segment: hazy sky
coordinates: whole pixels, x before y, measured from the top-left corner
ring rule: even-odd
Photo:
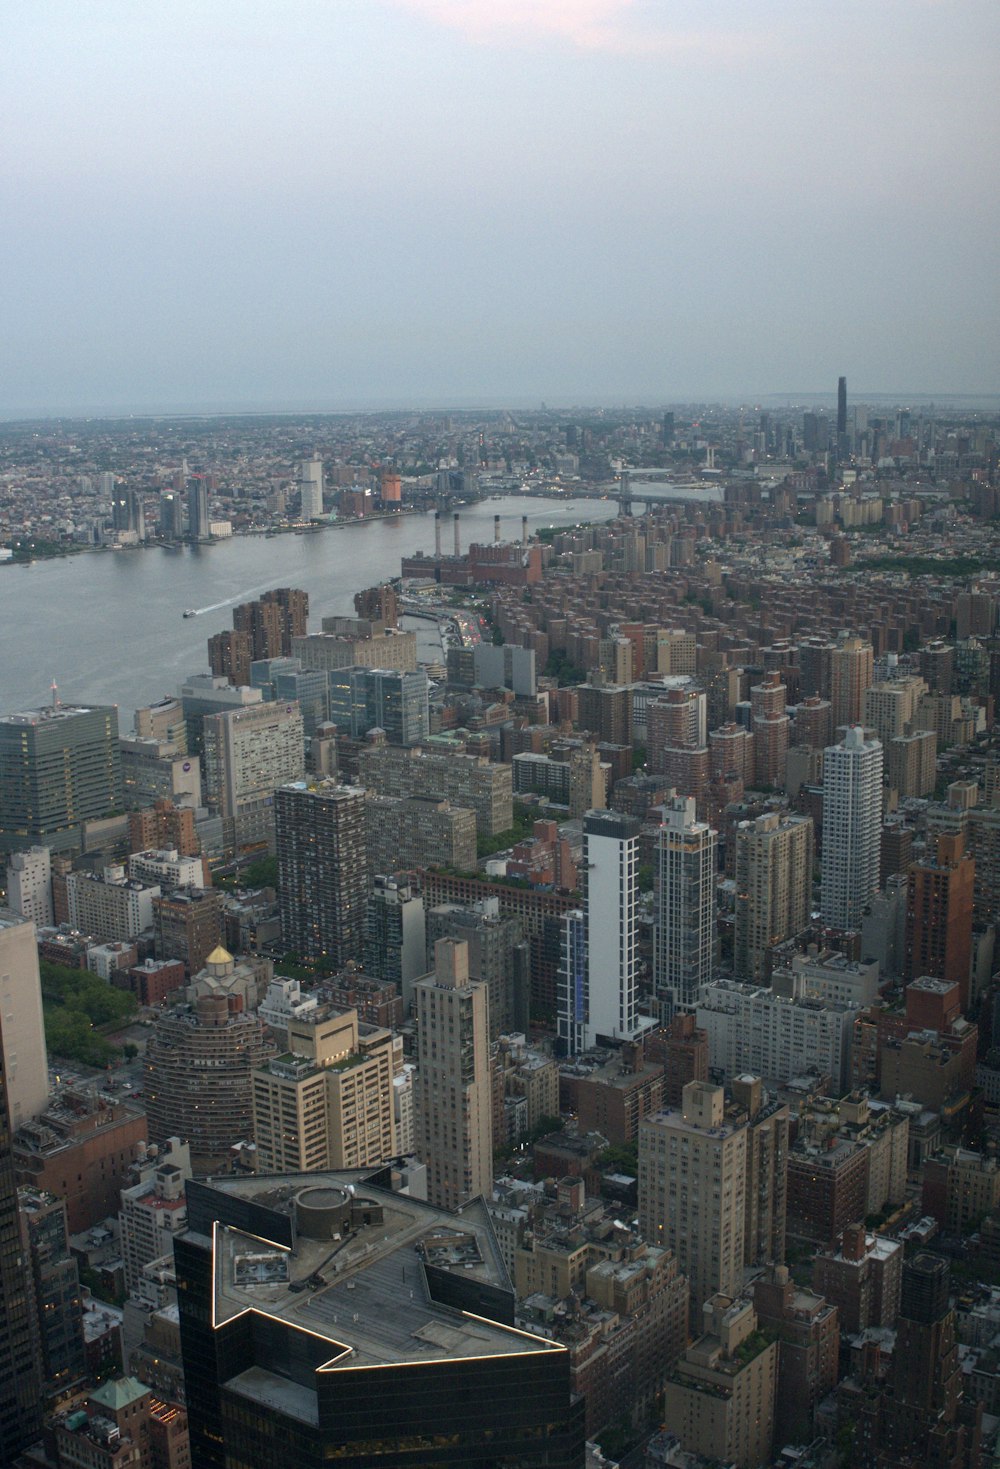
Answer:
[[[830,389],[844,372],[853,391],[996,393],[1000,387],[1000,4],[992,0],[172,0],[6,0],[0,87],[0,413],[232,407],[336,407],[385,403],[656,402]]]

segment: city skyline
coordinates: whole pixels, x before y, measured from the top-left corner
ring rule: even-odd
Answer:
[[[723,0],[707,16],[688,4],[652,5],[635,0],[504,0],[381,0],[330,7],[294,0],[281,13],[180,3],[167,14],[111,3],[96,14],[59,2],[12,17],[5,126],[13,162],[3,189],[7,294],[1,415],[308,409],[426,405],[718,401],[812,394],[846,373],[851,396],[986,396],[997,383],[997,295],[988,248],[999,221],[988,178],[999,30],[986,0],[948,7],[927,3],[843,4],[832,17],[776,0],[745,9]],[[48,82],[43,95],[31,80],[42,66]]]

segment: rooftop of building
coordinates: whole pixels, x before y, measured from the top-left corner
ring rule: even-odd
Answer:
[[[944,996],[958,989],[956,982],[928,975],[924,975],[916,978],[907,985],[907,989]]]
[[[34,726],[45,725],[73,718],[79,715],[97,712],[108,706],[78,706],[57,704],[32,710],[19,711],[0,716],[0,725],[30,725]]]
[[[795,1142],[789,1152],[789,1163],[806,1163],[809,1167],[829,1170],[841,1166],[854,1154],[864,1147],[864,1144],[833,1134],[819,1142],[801,1138]]]
[[[90,1402],[113,1411],[119,1411],[149,1394],[150,1388],[133,1377],[123,1377],[108,1382],[93,1390],[89,1396]]]
[[[507,1293],[511,1287],[484,1202],[476,1199],[455,1214],[370,1183],[370,1171],[221,1179],[211,1188],[298,1222],[291,1247],[220,1224],[213,1229],[214,1320],[217,1326],[254,1309],[328,1341],[330,1351],[320,1367],[323,1371],[548,1351],[551,1343],[472,1313],[440,1304],[428,1274],[441,1272]],[[246,1395],[277,1396],[281,1410],[311,1417],[315,1410],[315,1395],[257,1366],[228,1384]],[[304,1231],[303,1208],[315,1219],[341,1219],[351,1210],[351,1226],[340,1239],[327,1227],[312,1238]]]
[[[123,1323],[123,1310],[92,1299],[87,1299],[83,1302],[82,1315],[82,1322],[85,1340],[89,1342],[97,1341],[108,1332],[121,1328]]]
[[[579,1080],[592,1082],[623,1091],[638,1087],[663,1076],[663,1067],[661,1063],[641,1058],[632,1065],[619,1053],[590,1065],[576,1061],[560,1066],[560,1072],[565,1075],[571,1075]]]
[[[672,1130],[698,1137],[710,1137],[722,1139],[732,1136],[745,1128],[747,1121],[746,1113],[741,1109],[728,1107],[723,1120],[715,1126],[707,1127],[686,1119],[681,1109],[663,1109],[651,1114],[640,1122],[640,1127],[655,1126],[668,1127]]]
[[[882,1235],[865,1233],[865,1249],[863,1257],[857,1259],[845,1254],[842,1247],[831,1253],[828,1257],[835,1260],[838,1264],[853,1268],[859,1268],[867,1261],[873,1259],[882,1263],[903,1250],[899,1241]]]

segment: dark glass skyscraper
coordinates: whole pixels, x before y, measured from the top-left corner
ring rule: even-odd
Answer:
[[[569,1351],[561,1344],[514,1329],[514,1295],[482,1200],[473,1200],[458,1216],[391,1189],[389,1169],[188,1182],[188,1231],[174,1242],[193,1469],[317,1469],[332,1463],[347,1469],[429,1465],[471,1469],[582,1469],[584,1461],[583,1399],[571,1400]]]
[[[36,1308],[27,1246],[19,1213],[3,1047],[0,1043],[0,1463],[7,1464],[41,1433],[41,1360]]]
[[[11,851],[42,845],[56,851],[79,850],[83,824],[122,809],[123,801],[117,708],[109,707],[55,706],[11,714],[0,718],[0,850]]]
[[[65,1201],[43,1191],[24,1187],[19,1196],[23,1229],[26,1233],[40,1329],[40,1345],[46,1398],[50,1400],[82,1381],[86,1373],[86,1356],[81,1295],[77,1263],[69,1248]]]
[[[329,718],[341,732],[358,739],[374,728],[384,729],[389,744],[413,746],[427,739],[429,732],[429,684],[425,670],[407,671],[356,666],[329,671]]]

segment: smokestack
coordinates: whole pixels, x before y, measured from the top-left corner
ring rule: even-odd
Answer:
[[[439,511],[435,511],[434,520],[435,542],[435,556],[439,561],[441,557],[441,519]]]
[[[522,531],[521,536],[522,542],[522,546],[526,547],[528,543],[528,520],[527,515],[522,515]]]
[[[500,522],[500,514],[494,514],[494,542],[499,543],[501,539]]]
[[[456,558],[461,555],[460,548],[460,515],[456,511],[453,518],[454,538],[454,554]]]

